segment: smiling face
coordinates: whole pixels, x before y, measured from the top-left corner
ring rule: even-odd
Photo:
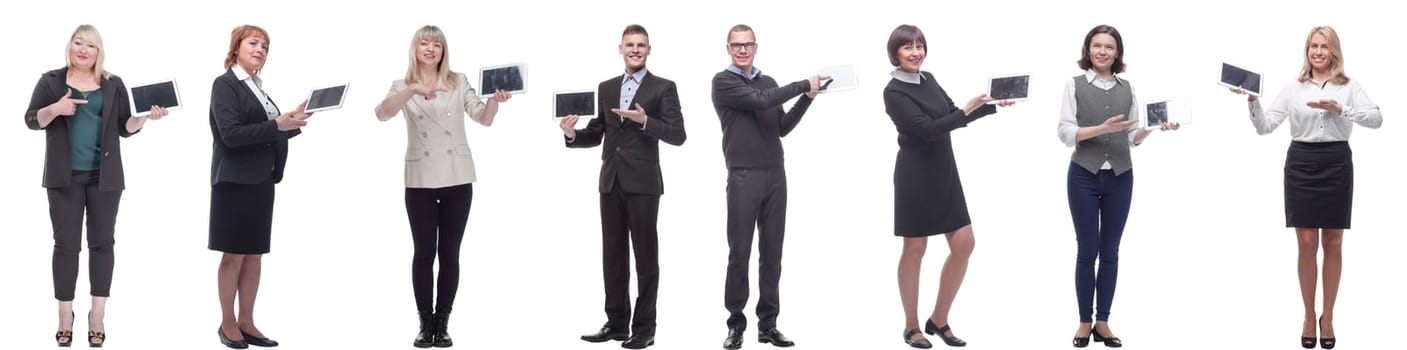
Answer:
[[[267,39],[262,36],[255,35],[241,39],[237,52],[237,63],[244,69],[252,74],[259,72],[266,61],[269,45]]]
[[[438,67],[442,59],[444,51],[444,44],[441,42],[433,41],[427,38],[423,38],[418,41],[415,51],[416,57],[420,65],[425,66]]]
[[[1336,58],[1332,49],[1329,39],[1321,33],[1314,33],[1311,37],[1308,43],[1306,51],[1306,59],[1311,66],[1317,71],[1328,71],[1333,65]]]
[[[632,73],[645,68],[647,58],[650,53],[650,46],[647,34],[633,33],[623,35],[621,43],[619,46],[619,51],[623,58],[626,65],[627,71]]]
[[[87,71],[93,70],[100,54],[100,49],[97,44],[81,35],[74,35],[70,42],[68,52],[68,61],[71,67],[77,69]]]
[[[911,73],[918,73],[926,57],[926,44],[918,42],[913,42],[899,47],[895,56],[898,60],[900,70]]]
[[[1119,57],[1119,48],[1115,39],[1112,35],[1105,33],[1100,33],[1092,36],[1088,49],[1088,56],[1093,69],[1102,74],[1110,74],[1113,70],[1113,66],[1115,62]]]
[[[757,46],[754,33],[750,30],[742,31],[731,31],[728,36],[728,44],[727,49],[734,65],[745,71],[750,71],[757,50]]]

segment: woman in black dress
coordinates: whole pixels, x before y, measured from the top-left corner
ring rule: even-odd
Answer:
[[[951,145],[950,132],[982,117],[996,112],[995,106],[988,104],[992,99],[985,94],[972,98],[961,108],[957,107],[930,73],[918,70],[926,57],[926,38],[916,26],[902,25],[893,31],[887,45],[891,64],[897,67],[884,91],[885,110],[897,127],[899,148],[894,173],[895,213],[895,236],[904,237],[902,254],[898,268],[899,290],[906,317],[904,340],[912,347],[929,348],[932,344],[920,334],[917,313],[919,274],[929,235],[945,234],[951,252],[943,267],[937,305],[925,325],[924,332],[941,337],[948,346],[966,346],[965,342],[953,335],[947,324],[948,312],[964,277],[974,244],[972,229]],[[998,102],[1002,106],[1009,106],[1011,102]]]

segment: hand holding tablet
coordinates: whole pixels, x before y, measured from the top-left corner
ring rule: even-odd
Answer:
[[[1262,88],[1261,78],[1261,74],[1244,69],[1227,63],[1222,63],[1221,76],[1218,84],[1222,86],[1228,87],[1239,93],[1246,93],[1256,97],[1260,96]]]
[[[847,64],[843,65],[839,65],[823,68],[816,73],[827,78],[819,89],[819,93],[826,93],[852,90],[858,88],[858,77],[853,64]]]
[[[575,90],[571,91],[560,91],[554,93],[554,107],[553,118],[562,118],[572,115],[590,118],[596,114],[596,96],[594,90]]]
[[[153,120],[157,120],[165,116],[167,111],[178,110],[182,107],[176,82],[170,79],[166,79],[145,84],[130,86],[127,91],[130,98],[130,110],[133,116],[142,117],[148,117]]]
[[[988,94],[993,100],[987,104],[1000,104],[1007,105],[1019,101],[1024,101],[1029,99],[1029,92],[1030,74],[1014,74],[989,77],[989,90]]]
[[[1141,127],[1148,129],[1175,130],[1182,125],[1192,123],[1192,117],[1189,106],[1179,99],[1159,99],[1145,103],[1141,112],[1142,116],[1138,122]]]
[[[341,108],[344,102],[349,83],[344,83],[312,89],[304,103],[307,107],[302,110],[306,113],[311,113]]]
[[[481,97],[488,97],[500,90],[506,91],[511,94],[519,94],[527,92],[527,63],[515,63],[503,65],[480,68],[480,88],[479,93]]]

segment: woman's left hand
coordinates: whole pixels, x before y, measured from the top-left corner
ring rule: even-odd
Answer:
[[[1336,100],[1330,99],[1321,99],[1323,100],[1310,101],[1306,105],[1312,108],[1319,109],[1331,112],[1338,114],[1342,113],[1342,107]]]
[[[164,108],[159,106],[151,106],[150,114],[145,117],[152,120],[159,120],[167,115],[168,115],[168,111]]]
[[[510,99],[512,95],[507,91],[500,89],[495,91],[491,98],[492,102],[505,102]]]
[[[1178,123],[1173,122],[1169,123],[1164,123],[1160,124],[1159,130],[1164,131],[1174,131],[1179,129],[1180,128],[1180,124]]]

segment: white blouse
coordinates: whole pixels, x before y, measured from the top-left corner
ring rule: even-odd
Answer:
[[[1347,141],[1352,131],[1352,123],[1356,123],[1364,127],[1375,129],[1381,127],[1382,119],[1378,106],[1374,104],[1356,80],[1350,80],[1347,84],[1341,85],[1330,82],[1322,85],[1309,81],[1301,82],[1295,81],[1285,85],[1268,110],[1264,110],[1259,99],[1249,105],[1250,119],[1259,134],[1263,135],[1271,133],[1286,120],[1290,121],[1292,141],[1318,142]],[[1342,106],[1342,114],[1309,107],[1308,102],[1323,99],[1333,99]]]

